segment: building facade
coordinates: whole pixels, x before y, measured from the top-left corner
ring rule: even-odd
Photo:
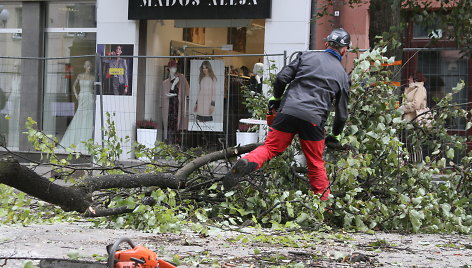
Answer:
[[[229,55],[225,57],[208,58],[219,68],[213,72],[219,75],[221,102],[218,108],[225,122],[224,131],[229,131],[227,119],[232,109],[229,90],[234,90],[227,78],[230,72],[245,79],[250,78],[245,69],[252,72],[256,63],[263,63],[266,69],[271,65],[281,68],[289,55],[297,51],[322,48],[322,40],[331,29],[331,24],[315,25],[311,19],[316,9],[316,1],[306,0],[287,1],[283,0],[202,1],[178,0],[161,1],[145,0],[19,1],[11,0],[0,3],[0,35],[1,79],[0,84],[6,100],[0,110],[0,131],[8,148],[15,151],[33,151],[22,131],[28,117],[33,118],[44,132],[57,137],[60,144],[65,147],[92,138],[100,144],[106,112],[112,112],[119,138],[131,137],[124,145],[124,151],[129,150],[135,137],[136,122],[143,119],[155,120],[159,126],[159,139],[165,140],[168,135],[163,128],[164,121],[169,119],[163,110],[164,85],[169,75],[169,61],[176,60],[177,67],[189,84],[189,94],[179,101],[186,102],[187,111],[198,102],[194,88],[198,71],[194,65],[203,61],[198,55]],[[367,36],[365,29],[350,29],[357,36]],[[79,150],[85,151],[84,145],[78,145]],[[368,43],[358,42],[362,48]],[[151,56],[144,59],[136,56]]]

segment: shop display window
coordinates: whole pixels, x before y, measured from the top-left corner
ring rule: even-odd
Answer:
[[[194,147],[218,148],[223,140],[229,145],[235,145],[240,118],[250,118],[252,113],[244,106],[243,88],[255,89],[258,93],[262,93],[262,83],[255,85],[255,75],[253,71],[256,64],[262,65],[264,61],[264,56],[246,56],[242,54],[264,54],[264,47],[265,19],[256,20],[248,20],[246,24],[236,27],[228,20],[227,27],[223,27],[224,21],[209,21],[204,28],[206,21],[199,21],[193,26],[191,22],[181,23],[170,20],[148,21],[148,55],[170,55],[169,59],[148,59],[147,63],[145,113],[145,118],[150,118],[159,122],[159,140],[169,144],[179,145],[187,148]],[[175,77],[179,77],[176,91],[172,87]],[[173,58],[173,56],[188,56],[188,58]],[[213,55],[232,55],[230,57],[212,56]],[[185,24],[185,28],[176,26]],[[174,73],[170,71],[173,67]]]
[[[0,143],[4,144],[11,149],[17,149],[19,145],[19,120],[21,73],[21,59],[13,57],[21,57],[22,40],[21,36],[22,32],[22,7],[21,3],[4,3],[0,2]]]
[[[49,3],[47,7],[47,27],[45,33],[45,56],[50,59],[45,62],[43,124],[44,131],[57,137],[60,143],[59,150],[75,144],[78,150],[84,152],[86,148],[81,142],[92,138],[95,107],[95,95],[92,84],[95,80],[95,57],[86,55],[94,55],[96,50],[96,12],[95,3]]]
[[[426,78],[425,86],[428,90],[428,101],[429,107],[433,107],[443,98],[448,94],[452,93],[452,89],[461,81],[464,81],[466,85],[469,83],[468,79],[469,69],[468,58],[463,56],[459,50],[441,50],[437,51],[425,51],[418,54],[418,70],[424,74]],[[467,87],[466,87],[456,94],[453,95],[453,103],[462,103],[461,108],[463,109],[467,109],[468,96]],[[453,119],[448,122],[448,129],[455,130],[465,130],[466,122],[464,119]]]

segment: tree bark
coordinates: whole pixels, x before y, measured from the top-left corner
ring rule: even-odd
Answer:
[[[0,183],[10,186],[49,203],[60,206],[65,211],[73,211],[84,212],[90,205],[91,199],[87,192],[80,188],[76,187],[66,187],[58,185],[40,176],[36,173],[28,168],[19,164],[17,160],[11,157],[10,157],[0,159]]]
[[[80,186],[86,189],[87,192],[91,192],[99,190],[114,188],[132,188],[145,187],[156,186],[162,188],[178,189],[180,182],[175,175],[166,173],[146,173],[142,174],[121,174],[107,175],[87,178]]]
[[[381,36],[386,40],[394,40],[402,42],[403,30],[401,26],[401,0],[371,0],[369,8],[369,33],[370,47],[374,47],[377,43],[377,36]],[[391,48],[390,46],[389,51],[390,56],[395,56],[397,59],[401,59],[402,55],[401,48]]]
[[[247,153],[253,150],[261,144],[250,144],[240,147],[233,147],[219,151],[208,154],[197,158],[193,160],[178,170],[175,175],[179,180],[184,181],[192,172],[201,167],[213,161],[224,159],[238,155]]]

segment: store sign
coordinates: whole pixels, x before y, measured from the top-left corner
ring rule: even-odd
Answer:
[[[271,12],[271,0],[129,0],[128,15],[128,19],[135,20],[178,19],[247,19],[270,18]]]

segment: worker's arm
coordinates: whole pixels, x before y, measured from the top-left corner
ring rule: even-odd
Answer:
[[[347,122],[348,114],[348,100],[349,96],[348,95],[349,88],[348,86],[344,88],[341,88],[337,94],[336,93],[335,112],[335,116],[333,126],[333,132],[332,130],[333,135],[337,136],[342,133],[346,120]]]
[[[301,53],[299,53],[299,55],[288,65],[283,68],[277,75],[273,85],[274,87],[274,97],[279,99],[280,98],[281,98],[286,88],[287,84],[289,84],[295,77],[301,58]]]

